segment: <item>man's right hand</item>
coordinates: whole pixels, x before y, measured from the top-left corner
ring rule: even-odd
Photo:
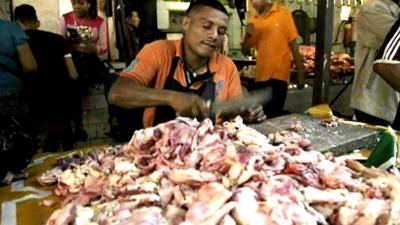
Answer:
[[[250,54],[250,50],[253,45],[252,41],[252,37],[255,31],[255,27],[254,24],[250,23],[248,25],[247,23],[245,34],[241,43],[242,51],[242,52],[244,55],[248,55]]]
[[[174,92],[171,96],[169,101],[169,105],[181,116],[196,118],[203,118],[207,116],[209,112],[206,102],[199,96],[192,94],[178,92]]]
[[[248,25],[247,23],[246,30],[246,36],[250,36],[250,37],[254,34],[255,28],[254,24],[253,23],[249,23]]]

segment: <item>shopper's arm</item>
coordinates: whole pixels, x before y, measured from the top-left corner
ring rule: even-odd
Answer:
[[[30,48],[28,43],[24,43],[26,44],[19,45],[17,48],[17,49],[19,60],[22,66],[23,72],[32,72],[37,70],[37,64],[34,56]]]
[[[58,34],[62,35],[65,40],[67,37],[66,25],[65,20],[63,16],[62,15],[59,19],[58,24]]]
[[[106,23],[107,23],[106,18],[101,25],[99,29],[99,39],[96,45],[96,51],[98,55],[107,55],[105,54],[109,51],[108,46],[108,35]]]
[[[68,54],[64,56],[65,60],[65,64],[67,68],[68,74],[71,79],[75,80],[77,79],[79,75],[72,59],[72,56],[69,54]]]

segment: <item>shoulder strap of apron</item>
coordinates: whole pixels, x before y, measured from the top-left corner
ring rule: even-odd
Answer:
[[[157,106],[156,113],[154,119],[154,124],[158,124],[175,118],[176,114],[174,110],[169,106]],[[177,83],[174,79],[174,75],[176,70],[179,59],[179,57],[175,56],[172,60],[171,66],[167,77],[164,84],[163,89],[170,89],[175,90],[176,84]]]
[[[169,72],[168,77],[174,78],[173,77],[175,73],[176,69],[179,59],[179,57],[175,56],[172,61],[171,67]]]

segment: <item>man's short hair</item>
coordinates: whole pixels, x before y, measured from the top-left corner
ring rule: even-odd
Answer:
[[[222,12],[228,16],[228,13],[226,9],[222,3],[217,0],[192,0],[187,10],[186,11],[186,15],[190,15],[188,14],[190,13],[200,8],[200,7],[207,6],[213,8]]]
[[[23,22],[30,21],[37,21],[37,17],[35,8],[32,6],[27,4],[23,4],[21,5],[16,7],[14,11],[14,16],[15,20],[19,20]]]

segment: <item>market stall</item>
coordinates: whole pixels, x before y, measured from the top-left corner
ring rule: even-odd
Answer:
[[[88,225],[156,224],[181,225],[202,224],[212,225],[255,224],[394,224],[400,224],[400,178],[395,173],[398,162],[396,137],[393,130],[344,120],[333,116],[332,112],[313,108],[304,114],[292,114],[268,120],[258,124],[244,125],[240,117],[218,126],[209,119],[199,120],[181,117],[135,132],[130,142],[120,146],[95,146],[85,149],[78,149],[62,153],[37,155],[27,170],[30,175],[28,179],[14,182],[10,186],[0,187],[1,225],[65,224]],[[330,43],[320,42],[317,50],[313,47],[302,47],[309,84],[314,85],[321,96],[321,89],[329,76],[329,84],[348,84],[353,76],[352,58],[345,54],[331,53]],[[243,67],[241,71],[242,81],[251,82],[254,77],[254,59],[235,59]],[[320,26],[323,32],[332,28],[321,23],[332,19],[330,12],[323,12]],[[318,1],[295,1],[302,6],[316,6]],[[388,142],[382,143],[385,132],[389,133]],[[376,167],[383,166],[379,170],[364,166]],[[366,149],[367,155],[358,151]],[[334,1],[321,1],[327,3]]]

